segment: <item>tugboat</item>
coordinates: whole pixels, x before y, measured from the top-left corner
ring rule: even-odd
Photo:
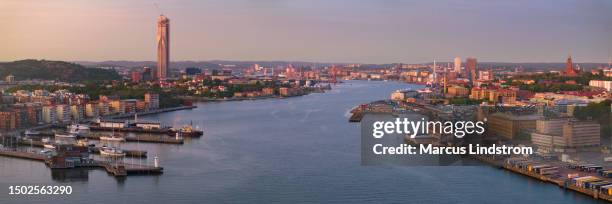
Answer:
[[[104,146],[100,148],[100,153],[102,156],[115,157],[123,157],[127,154],[122,150],[121,149],[114,147],[110,147]]]
[[[172,136],[172,133],[177,133],[182,136],[187,137],[199,137],[203,135],[203,131],[195,129],[193,127],[192,123],[188,124],[190,125],[186,125],[181,128],[178,130],[171,129],[170,135],[171,134]]]

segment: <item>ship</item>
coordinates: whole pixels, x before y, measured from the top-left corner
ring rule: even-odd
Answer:
[[[100,148],[100,153],[102,156],[115,157],[123,157],[127,154],[122,150],[121,149],[114,147],[110,147],[104,146]]]

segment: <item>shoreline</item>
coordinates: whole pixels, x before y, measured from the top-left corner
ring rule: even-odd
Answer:
[[[595,190],[589,189],[580,188],[574,185],[568,184],[566,180],[560,179],[551,178],[548,176],[526,171],[524,170],[499,161],[494,158],[485,157],[480,155],[470,155],[470,157],[479,161],[490,165],[499,169],[527,177],[536,180],[556,185],[560,188],[567,190],[571,190],[577,193],[591,197],[597,200],[604,200],[612,203],[612,196],[605,194]]]

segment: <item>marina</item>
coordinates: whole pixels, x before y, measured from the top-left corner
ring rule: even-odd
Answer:
[[[12,157],[14,158],[25,159],[43,162],[48,166],[53,169],[70,168],[102,168],[106,170],[111,175],[119,177],[131,175],[154,175],[163,173],[163,168],[159,167],[136,164],[126,163],[114,163],[106,161],[94,160],[93,159],[83,163],[67,167],[65,166],[54,166],[51,159],[44,155],[35,153],[29,152],[6,150],[0,149],[0,156]]]

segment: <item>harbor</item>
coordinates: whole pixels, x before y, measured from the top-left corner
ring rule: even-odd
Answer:
[[[159,158],[155,156],[154,165],[142,164],[139,160],[148,158],[148,152],[144,150],[125,149],[121,147],[123,143],[145,143],[179,145],[184,144],[184,137],[199,137],[204,133],[193,127],[191,123],[177,129],[156,122],[137,120],[138,115],[148,115],[180,110],[192,109],[197,106],[181,106],[181,107],[161,109],[135,114],[126,114],[118,115],[108,118],[101,118],[84,123],[74,123],[67,125],[60,124],[39,126],[28,129],[23,132],[18,131],[0,136],[2,143],[0,147],[0,156],[44,162],[46,166],[53,170],[85,168],[83,169],[102,169],[112,176],[117,177],[124,177],[130,175],[156,175],[163,174],[163,168],[159,164]],[[137,159],[139,162],[124,162],[125,158]],[[135,120],[124,120],[132,116]]]
[[[113,162],[90,159],[79,163],[67,166],[57,165],[54,164],[52,159],[42,154],[30,152],[9,150],[5,149],[0,149],[0,156],[10,157],[22,159],[25,159],[43,162],[48,166],[53,169],[87,168],[101,168],[105,170],[110,174],[117,177],[121,177],[131,175],[157,175],[163,173],[163,167],[157,166],[152,166],[128,163],[117,162]]]
[[[612,171],[606,170],[601,166],[590,164],[576,164],[548,161],[549,162],[536,161],[521,157],[505,157],[493,156],[471,155],[472,158],[488,164],[495,167],[540,181],[556,185],[565,190],[569,190],[592,197],[595,199],[599,199],[612,202]]]

